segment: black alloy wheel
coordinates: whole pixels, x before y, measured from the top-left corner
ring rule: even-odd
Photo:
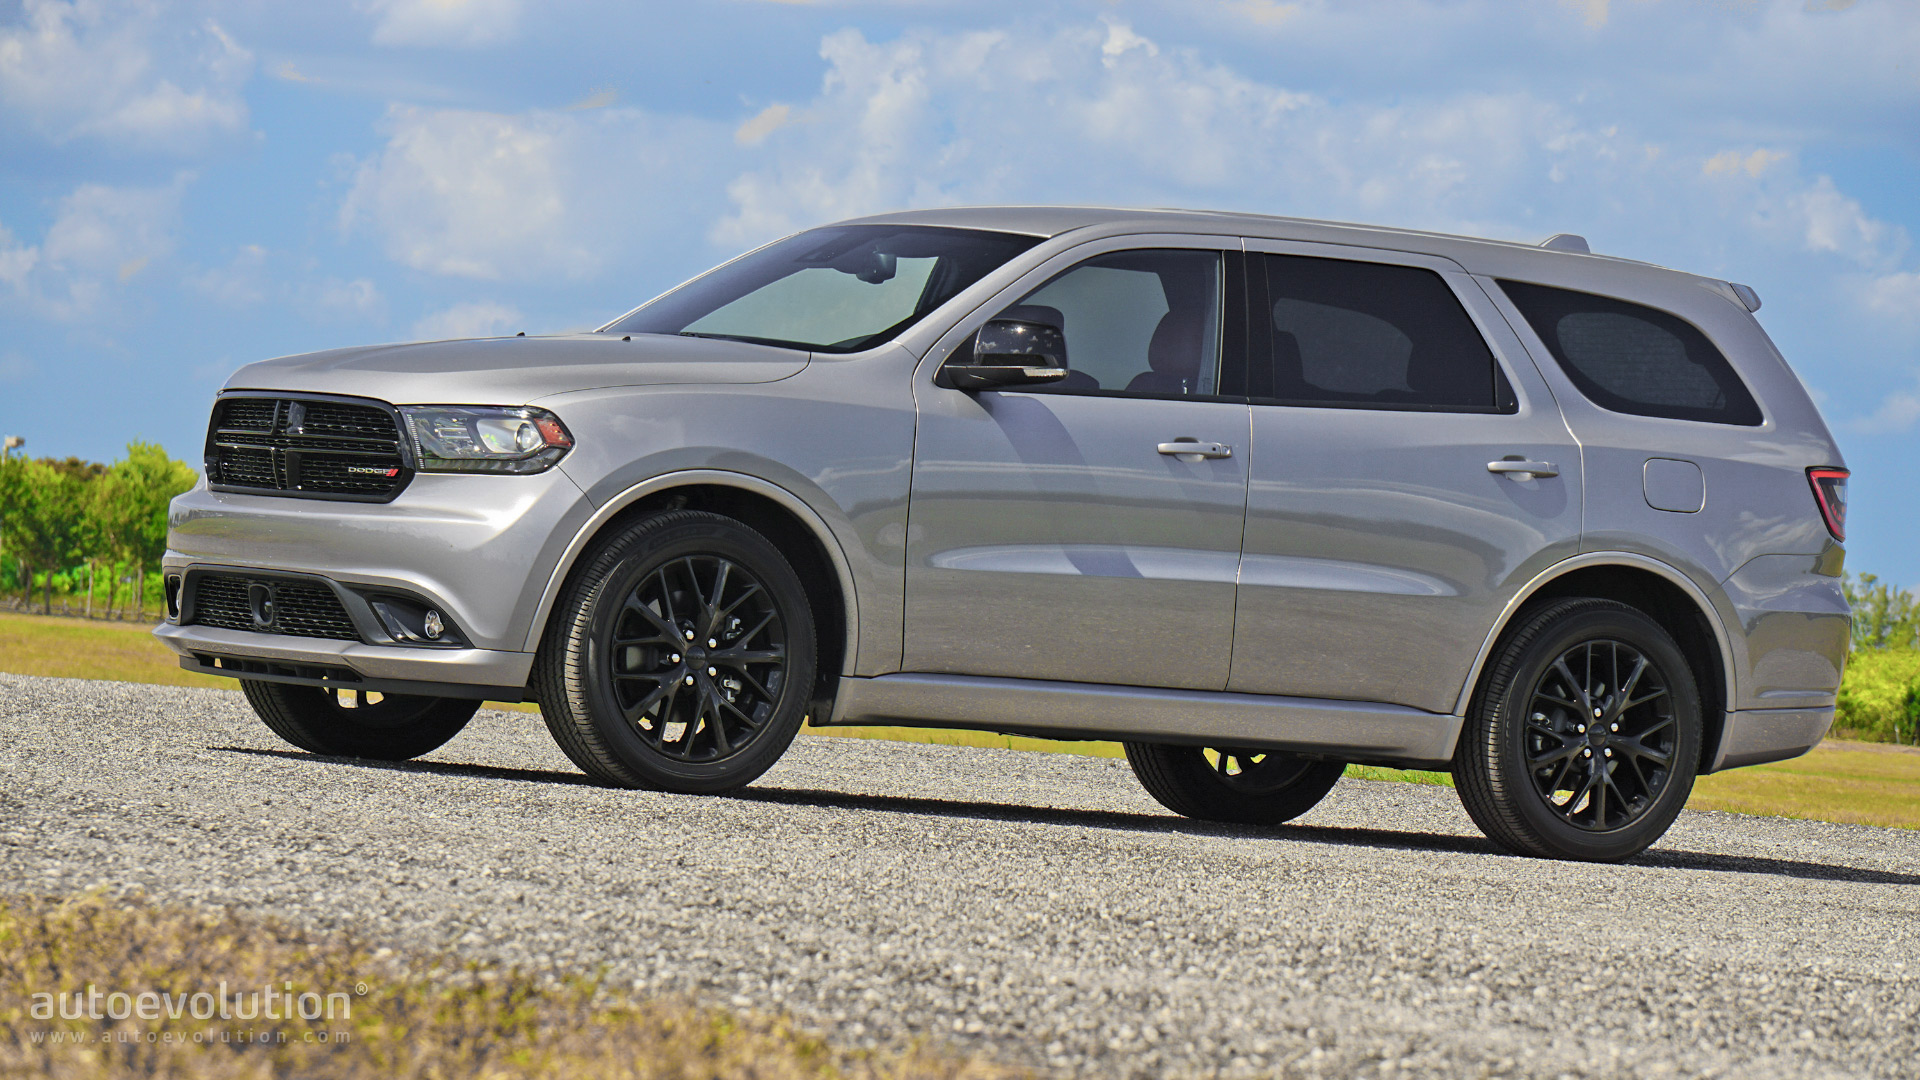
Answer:
[[[394,761],[407,760],[437,749],[463,730],[482,704],[480,700],[385,694],[345,688],[339,689],[242,679],[241,688],[250,705],[269,728],[291,744],[317,754]]]
[[[767,728],[778,705],[788,671],[787,629],[769,591],[746,566],[719,555],[685,556],[659,566],[631,587],[614,616],[606,647],[601,653],[621,716],[657,754],[685,762],[716,763],[746,751]]]
[[[1534,791],[1558,815],[1575,827],[1601,833],[1628,825],[1650,811],[1671,774],[1679,736],[1673,696],[1660,669],[1632,645],[1613,639],[1596,639],[1576,645],[1557,657],[1535,684],[1526,722],[1527,761]]]
[[[1128,742],[1123,745],[1130,765],[1147,792],[1171,811],[1194,819],[1271,826],[1299,817],[1323,799],[1344,773],[1345,763],[1274,750],[1185,746]]]
[[[748,526],[720,515],[683,509],[641,520],[589,553],[563,593],[536,659],[534,685],[548,726],[563,751],[588,774],[607,783],[688,793],[720,793],[743,787],[769,769],[795,737],[810,703],[816,664],[814,625],[804,587],[777,548]]]
[[[1521,855],[1613,862],[1637,854],[1664,834],[1685,804],[1698,768],[1702,727],[1701,705],[1692,670],[1671,635],[1644,613],[1613,601],[1583,598],[1551,602],[1526,616],[1501,642],[1469,713],[1455,756],[1455,784],[1468,813],[1495,844]]]

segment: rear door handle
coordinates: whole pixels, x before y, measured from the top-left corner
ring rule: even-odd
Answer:
[[[1524,460],[1501,460],[1488,462],[1486,467],[1489,472],[1497,474],[1525,474],[1535,478],[1549,478],[1559,476],[1559,470],[1553,463]]]
[[[1175,456],[1184,460],[1222,459],[1232,457],[1232,447],[1216,442],[1201,442],[1191,439],[1180,439],[1175,441],[1158,443],[1157,452],[1163,455]]]

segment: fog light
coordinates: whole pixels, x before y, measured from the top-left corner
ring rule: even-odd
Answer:
[[[423,620],[423,629],[428,639],[439,639],[444,631],[444,624],[440,613],[435,609],[429,609],[426,613]]]

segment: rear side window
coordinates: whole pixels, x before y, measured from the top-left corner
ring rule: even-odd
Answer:
[[[1289,255],[1264,255],[1254,265],[1256,290],[1263,269],[1268,319],[1254,319],[1249,393],[1259,402],[1297,405],[1452,411],[1503,411],[1512,408],[1512,395],[1480,333],[1442,278],[1430,269]]]
[[[1602,296],[1534,284],[1502,280],[1500,284],[1577,388],[1593,403],[1610,411],[1656,417],[1752,426],[1763,421],[1758,406],[1725,357],[1698,328],[1675,315],[1651,307]]]

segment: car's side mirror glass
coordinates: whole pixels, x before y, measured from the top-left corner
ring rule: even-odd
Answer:
[[[964,345],[942,367],[938,381],[941,385],[963,390],[990,389],[1055,382],[1067,377],[1065,338],[1061,328],[1043,323],[1009,319],[988,321],[973,337],[970,349]]]

